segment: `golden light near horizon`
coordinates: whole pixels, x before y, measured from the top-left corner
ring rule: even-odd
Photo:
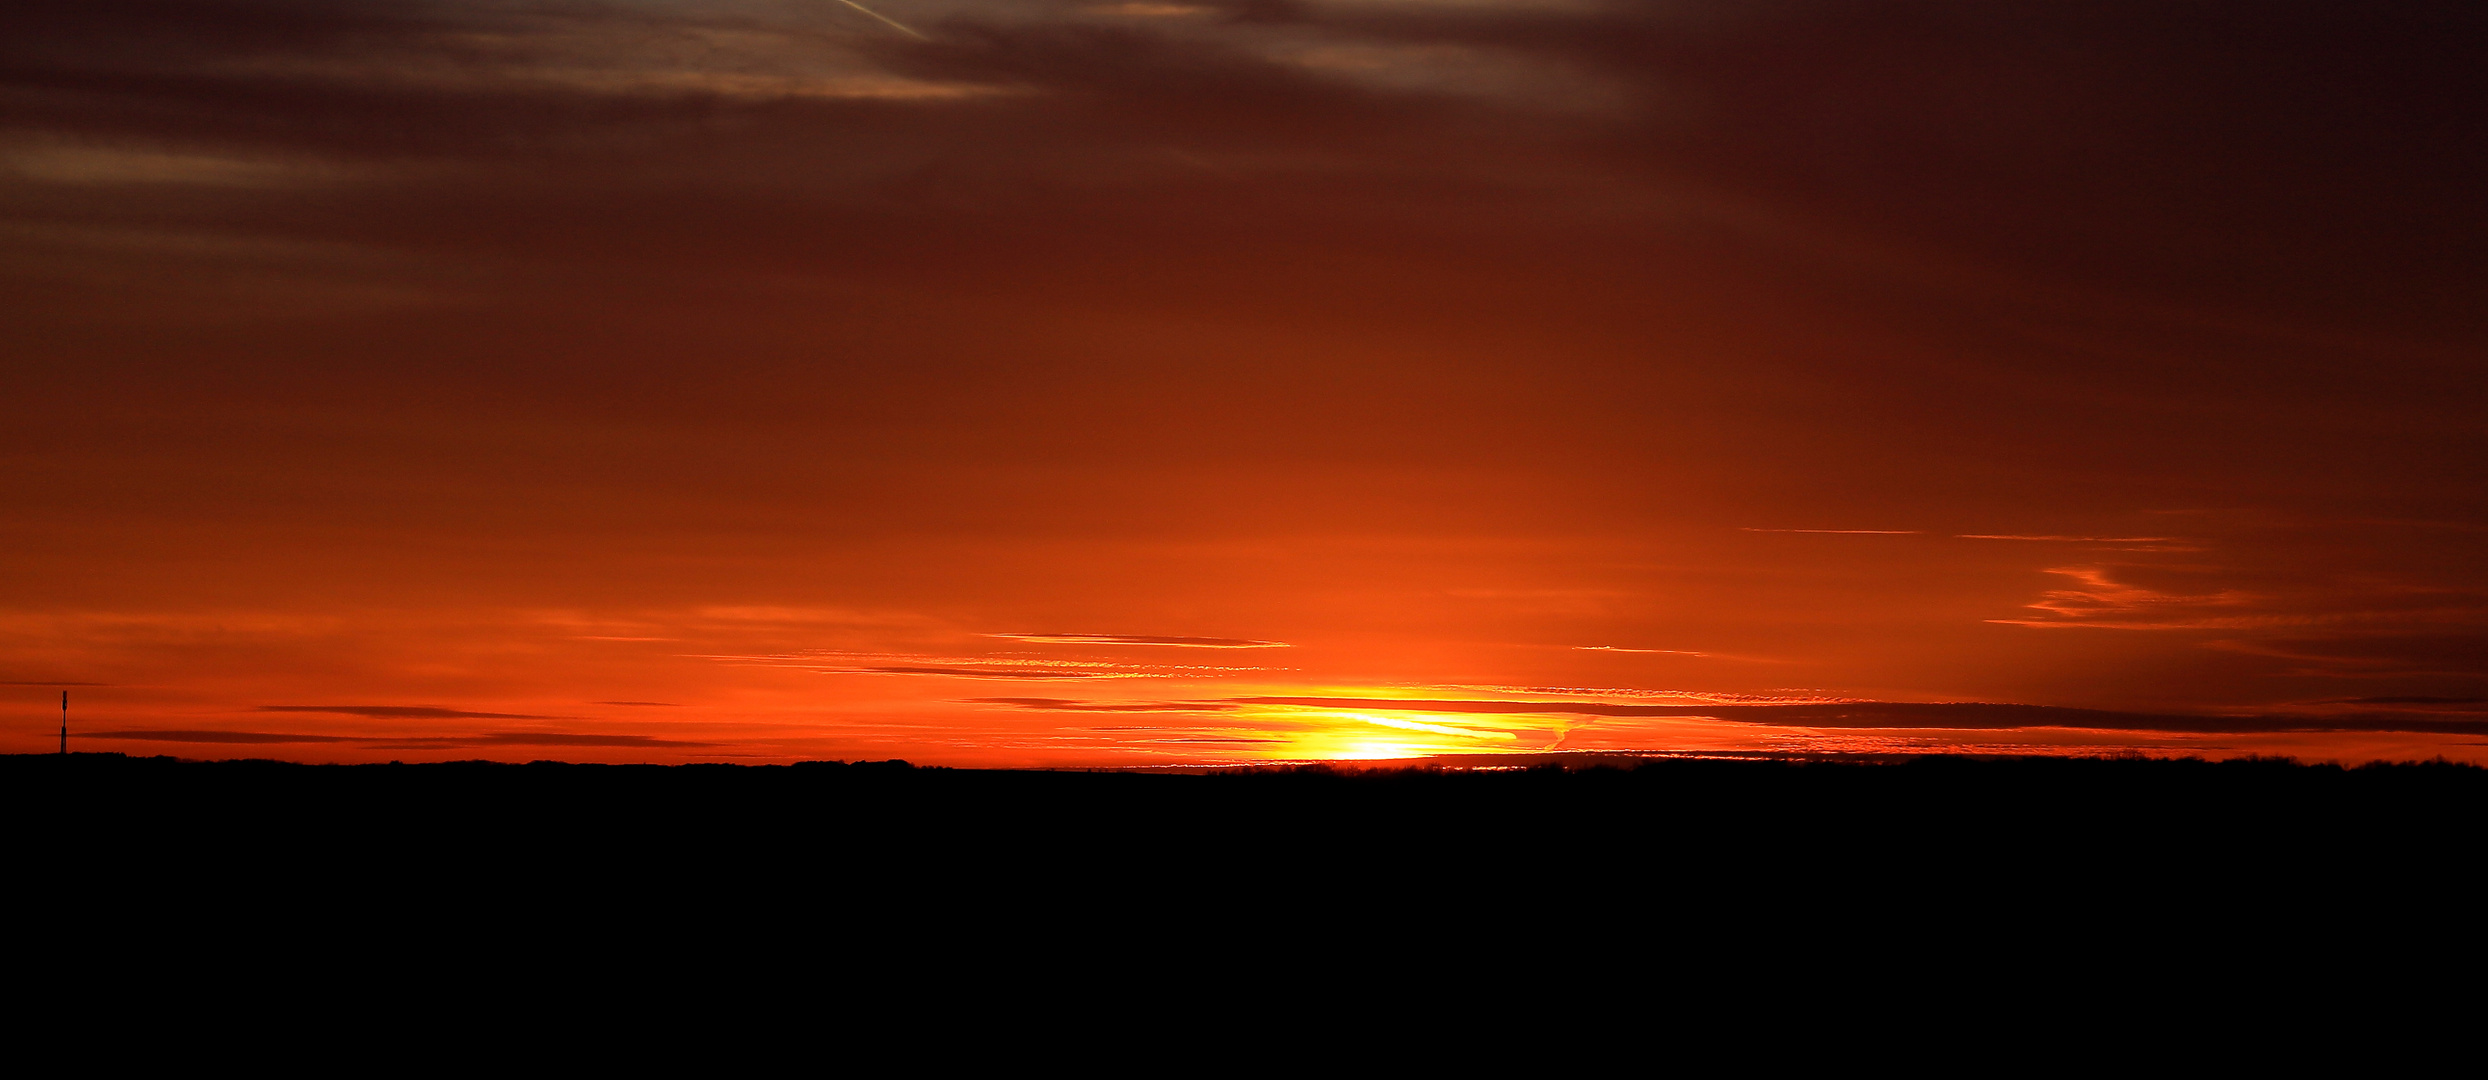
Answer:
[[[1299,760],[1369,760],[1383,758],[1418,758],[1443,754],[1493,753],[1518,748],[1520,736],[1512,731],[1478,727],[1439,717],[1420,719],[1369,712],[1289,708],[1263,714],[1288,733],[1265,753],[1269,758]],[[1413,737],[1399,733],[1413,733],[1434,738]],[[1390,734],[1376,733],[1373,728],[1385,728]]]

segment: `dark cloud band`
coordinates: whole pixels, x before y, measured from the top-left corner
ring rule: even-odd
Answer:
[[[2488,734],[2488,720],[2432,719],[2423,713],[2375,713],[2344,715],[2189,716],[1996,703],[1916,703],[1874,702],[1767,705],[1650,705],[1600,702],[1303,697],[1234,698],[1240,704],[1335,709],[1475,714],[1702,718],[1749,724],[1857,729],[1994,729],[2053,727],[2118,731],[2233,734],[2301,732],[2383,731]]]

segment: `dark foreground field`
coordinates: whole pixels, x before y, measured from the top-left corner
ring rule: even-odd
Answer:
[[[1683,898],[1747,894],[1754,903],[1867,904],[1870,891],[1945,882],[1977,893],[2013,886],[2062,896],[2260,882],[2267,902],[2363,887],[2425,890],[2467,874],[2488,826],[2488,769],[2442,764],[2311,767],[2280,761],[1927,758],[1883,764],[1662,760],[1621,767],[1486,772],[1295,769],[1199,775],[951,770],[883,763],[676,767],[469,763],[321,767],[249,760],[206,763],[99,755],[0,757],[0,778],[19,853],[107,877],[180,871],[193,879],[291,879],[404,889],[561,886],[600,880],[648,893],[683,887],[830,888],[847,900],[974,888],[995,894],[1112,885],[1126,894],[1370,888],[1516,897],[1633,891]]]
[[[2278,762],[1932,758],[1881,764],[1665,760],[1632,767],[1485,772],[1296,770],[1196,775],[945,770],[892,763],[658,767],[472,763],[350,767],[72,755],[0,757],[18,937],[93,951],[72,967],[98,998],[143,990],[173,1004],[215,999],[232,978],[281,978],[304,992],[397,979],[498,1016],[531,1016],[550,979],[624,1017],[649,993],[704,1000],[806,1032],[827,1007],[909,1013],[1140,1010],[1162,1026],[1198,1011],[1191,994],[1226,995],[1224,1010],[1183,1024],[1340,1023],[1382,1007],[1408,1030],[1464,1039],[1466,1008],[1533,1024],[1591,1000],[1622,1031],[1691,1002],[1748,1016],[1912,1008],[2028,1025],[2030,992],[2116,1018],[2185,1016],[2215,996],[2285,1011],[2323,995],[2404,993],[2471,970],[2444,951],[2470,941],[2488,770],[2438,764],[2337,769]]]

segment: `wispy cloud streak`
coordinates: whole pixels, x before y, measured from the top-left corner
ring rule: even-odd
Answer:
[[[915,39],[925,40],[926,36],[918,31],[854,0],[837,0],[837,2],[872,18]]]
[[[1356,711],[1527,716],[1573,715],[1603,718],[1670,717],[1795,727],[1858,729],[1936,729],[1977,730],[2043,727],[2146,732],[2230,734],[2341,731],[2387,731],[2488,734],[2488,721],[2437,719],[2417,713],[2198,715],[2125,712],[2049,706],[1978,702],[1938,703],[1879,702],[1671,705],[1576,701],[1466,700],[1270,696],[1232,699],[1242,704]]]
[[[1239,638],[1186,636],[1071,633],[988,633],[987,637],[1036,643],[1123,646],[1154,646],[1215,649],[1253,649],[1290,647],[1288,642]]]
[[[358,705],[262,705],[256,711],[278,713],[314,713],[348,715],[379,719],[502,719],[535,720],[566,719],[560,716],[529,714],[485,712],[426,706]]]
[[[965,703],[1005,705],[1021,709],[1043,711],[1129,713],[1186,713],[1231,711],[1240,708],[1240,703],[1219,701],[1175,702],[1103,702],[1053,698],[1015,697],[967,698]]]
[[[103,740],[203,744],[354,744],[383,749],[450,749],[501,746],[554,747],[638,747],[699,748],[717,745],[713,743],[631,735],[546,732],[510,732],[437,736],[345,736],[296,733],[243,732],[196,729],[156,730],[135,729],[82,732],[76,737]]]

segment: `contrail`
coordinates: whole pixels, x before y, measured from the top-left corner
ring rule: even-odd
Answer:
[[[926,40],[925,35],[905,25],[875,11],[854,0],[837,0],[846,6],[863,13],[895,29],[919,40]]]

